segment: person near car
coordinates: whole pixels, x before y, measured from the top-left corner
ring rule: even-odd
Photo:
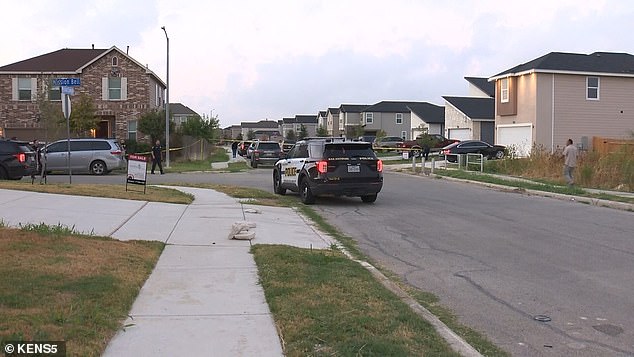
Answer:
[[[151,154],[152,158],[152,163],[151,174],[155,174],[155,167],[158,165],[161,174],[163,174],[162,161],[162,149],[161,145],[160,140],[156,140],[155,144],[152,148]]]
[[[238,141],[233,141],[232,146],[231,144],[233,158],[235,159],[236,158],[237,150],[239,145]]]
[[[568,139],[567,144],[563,151],[564,160],[564,175],[569,186],[572,186],[574,183],[573,171],[577,165],[578,149],[573,144],[572,139]]]

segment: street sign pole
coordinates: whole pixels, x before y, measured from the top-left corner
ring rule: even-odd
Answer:
[[[67,164],[69,175],[69,184],[72,184],[72,174],[71,161],[70,154],[71,156],[70,127],[70,113],[69,94],[64,93],[64,115],[66,119],[67,127]]]
[[[70,130],[70,124],[71,104],[69,96],[74,94],[74,89],[73,87],[81,85],[81,78],[54,78],[52,81],[52,86],[61,86],[61,92],[63,96],[62,103],[62,110],[67,122],[67,164],[69,175],[69,184],[72,184],[71,153]]]

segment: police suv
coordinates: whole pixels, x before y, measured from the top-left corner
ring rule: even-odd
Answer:
[[[287,189],[299,193],[302,202],[306,204],[314,204],[316,196],[325,195],[359,197],[366,203],[374,202],[383,185],[383,163],[376,156],[371,143],[350,141],[343,138],[308,138],[297,142],[285,157],[276,162],[273,172],[273,185],[275,194],[285,195]]]

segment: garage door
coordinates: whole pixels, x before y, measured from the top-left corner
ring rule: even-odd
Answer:
[[[454,129],[449,129],[448,132],[448,138],[450,139],[454,139],[462,141],[465,140],[470,140],[471,138],[471,134],[470,129],[466,128],[456,128]]]
[[[497,136],[496,145],[513,146],[518,156],[525,157],[530,154],[532,146],[532,124],[521,124],[519,125],[499,125],[497,128]]]

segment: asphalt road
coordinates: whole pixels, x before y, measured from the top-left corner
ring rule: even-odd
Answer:
[[[413,286],[436,294],[444,305],[452,309],[464,323],[484,333],[497,345],[517,356],[634,356],[634,213],[558,200],[489,189],[469,184],[386,172],[384,188],[375,204],[364,204],[357,198],[320,198],[314,208],[341,230],[354,238],[366,254]],[[272,193],[270,167],[244,173],[230,174],[171,174],[150,176],[150,183],[187,182],[210,182],[263,188]],[[76,176],[73,182],[95,182],[124,180],[123,174],[102,177]],[[63,181],[67,176],[49,176],[49,182]],[[540,314],[551,320],[542,323],[534,318]]]

